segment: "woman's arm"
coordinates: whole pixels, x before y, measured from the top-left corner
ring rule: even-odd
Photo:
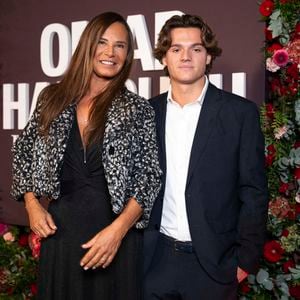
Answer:
[[[24,197],[25,193],[33,191],[32,174],[32,164],[34,153],[34,145],[38,135],[38,122],[40,114],[41,103],[39,100],[31,118],[24,129],[15,142],[12,148],[13,159],[12,164],[12,182],[11,193],[12,197],[18,201],[24,201]]]
[[[121,244],[122,240],[128,231],[136,222],[140,217],[143,211],[141,207],[133,197],[128,202],[121,214],[108,226],[102,230],[86,243],[82,245],[82,248],[89,249],[82,259],[80,264],[85,270],[102,266],[104,268],[108,266],[112,261],[116,254]]]
[[[55,233],[57,228],[53,220],[51,215],[46,211],[39,201],[32,192],[28,192],[24,194],[25,207],[26,209],[28,214],[30,227],[32,231],[41,237],[46,238],[46,237]]]
[[[131,172],[130,180],[128,188],[128,193],[135,198],[143,209],[143,214],[136,224],[136,227],[140,229],[147,227],[154,202],[161,188],[161,175],[162,173],[159,165],[158,150],[156,137],[155,118],[155,114],[153,108],[146,102],[137,110],[134,131],[134,142],[132,146],[132,154],[133,166]]]

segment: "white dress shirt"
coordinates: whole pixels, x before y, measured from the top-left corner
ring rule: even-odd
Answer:
[[[162,216],[160,232],[181,241],[191,241],[191,237],[189,227],[187,216],[185,194],[186,182],[189,165],[191,150],[198,121],[202,105],[208,86],[208,80],[205,76],[205,84],[200,95],[196,100],[181,107],[179,104],[172,99],[171,86],[169,89],[167,99],[166,125],[165,132],[166,159],[167,163],[166,174],[166,183],[163,204]]]

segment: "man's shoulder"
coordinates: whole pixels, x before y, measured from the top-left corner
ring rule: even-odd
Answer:
[[[241,110],[254,110],[258,109],[256,103],[246,98],[227,91],[218,88],[211,84],[210,83],[209,88],[209,89],[213,90],[215,94],[216,92],[220,98],[221,97],[224,102],[225,100],[226,106],[233,107],[236,109]]]
[[[166,92],[164,93],[163,93],[149,99],[150,104],[154,107],[155,107],[161,103],[161,101],[166,101],[167,97],[167,92]]]

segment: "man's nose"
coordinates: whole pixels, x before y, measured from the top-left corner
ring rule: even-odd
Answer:
[[[181,60],[184,61],[189,61],[191,59],[191,55],[189,54],[191,54],[189,49],[182,49],[181,56]]]

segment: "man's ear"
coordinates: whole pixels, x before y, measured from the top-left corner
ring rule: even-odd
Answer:
[[[212,57],[212,56],[208,54],[206,60],[206,65],[209,65],[211,61]]]
[[[164,56],[163,55],[162,62],[163,66],[166,67],[167,65],[166,61],[166,57]]]

